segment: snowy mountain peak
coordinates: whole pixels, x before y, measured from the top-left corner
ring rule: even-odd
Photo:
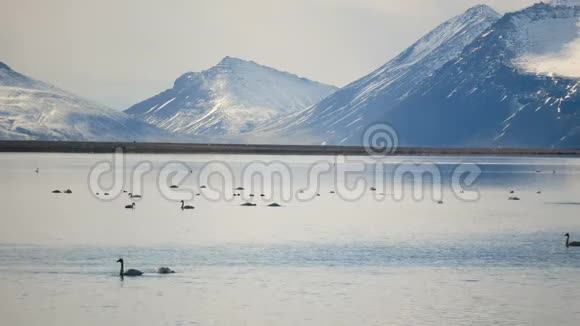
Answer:
[[[234,57],[226,56],[216,65],[219,66],[232,66],[238,64],[242,64],[246,63],[250,64],[256,64],[252,61],[248,61]]]
[[[7,70],[12,70],[9,66],[4,63],[0,61],[0,69]]]
[[[57,91],[55,87],[51,85],[38,81],[32,79],[15,71],[9,66],[1,61],[0,63],[0,87],[11,87],[31,89]],[[62,92],[64,91],[59,90],[58,91]]]
[[[465,45],[469,44],[476,36],[493,23],[500,18],[500,14],[487,5],[479,5],[469,9],[462,14],[454,17],[438,26],[410,47],[405,53],[410,55],[404,59],[408,61],[413,60],[420,60],[432,53],[443,48],[446,55],[443,59],[436,62],[440,66],[453,57],[458,55]],[[455,47],[455,50],[448,48]]]
[[[479,15],[491,17],[499,17],[500,15],[499,13],[489,6],[484,4],[480,4],[470,8],[464,13],[467,15]]]
[[[382,121],[387,121],[397,129],[400,143],[404,146],[434,146],[439,147],[468,146],[533,147],[537,148],[558,147],[578,147],[580,140],[579,88],[580,82],[580,25],[580,8],[539,3],[525,9],[507,14],[468,45],[457,59],[444,66],[423,82],[402,102],[387,115],[382,117]]]
[[[0,139],[49,140],[58,140],[79,141],[84,140],[97,141],[101,140],[112,141],[131,141],[135,140],[158,141],[176,140],[173,136],[165,132],[131,117],[123,113],[80,98],[49,84],[32,79],[11,69],[8,65],[0,62]]]
[[[254,130],[258,125],[269,123],[272,119],[302,110],[315,104],[335,91],[335,87],[319,83],[249,61],[231,57],[225,57],[215,66],[201,72],[189,72],[179,77],[174,83],[174,87],[129,108],[126,112],[164,129],[174,132],[200,136],[234,136]]]
[[[279,121],[272,127],[263,131],[267,133],[282,130],[290,135],[302,134],[317,140],[335,144],[360,144],[362,129],[377,121],[377,117],[382,116],[411,93],[424,80],[432,75],[445,64],[457,58],[464,48],[496,22],[501,15],[487,5],[478,5],[446,21],[428,33],[396,57],[378,69],[333,94],[318,104],[298,114]]]

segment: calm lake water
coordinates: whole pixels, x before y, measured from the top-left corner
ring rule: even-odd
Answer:
[[[139,162],[150,162],[154,168],[142,178],[141,196],[133,210],[123,208],[132,202],[125,193],[106,197],[89,189],[89,172],[96,163],[112,159],[112,155],[64,154],[0,154],[0,316],[4,325],[450,325],[580,325],[580,249],[565,248],[563,234],[570,231],[573,239],[580,240],[580,158],[407,157],[389,158],[384,168],[388,188],[365,192],[358,200],[348,200],[329,191],[338,189],[331,172],[321,176],[314,200],[283,199],[276,186],[291,187],[294,193],[308,184],[308,172],[313,163],[333,158],[199,155],[126,155],[124,189],[131,189],[128,175]],[[287,163],[291,172],[291,185],[278,179],[263,189],[246,189],[241,193],[255,192],[256,197],[213,200],[205,197],[196,175],[211,161],[227,163],[237,180],[224,182],[228,190],[242,185],[240,177],[250,161]],[[396,199],[397,179],[392,176],[401,162],[434,163],[441,172],[443,205],[431,198],[437,187],[424,186],[424,200],[413,200],[411,190],[400,200]],[[181,211],[179,202],[162,197],[159,173],[167,162],[184,162],[192,172],[179,188],[203,194],[186,203],[197,207],[192,211]],[[449,186],[458,163],[476,163],[483,173],[464,192],[478,191],[479,199],[467,202]],[[120,279],[117,258],[125,257],[126,267],[145,271],[144,277]],[[359,174],[368,182],[365,189],[373,185],[373,160],[365,157],[366,171]],[[177,273],[170,275],[154,274],[157,267],[170,265]],[[51,190],[71,188],[73,194],[53,194]],[[254,201],[258,207],[240,207],[244,201]],[[275,201],[284,205],[278,209],[265,206]],[[408,177],[400,189],[412,189]],[[259,193],[273,194],[273,199],[259,197]],[[521,201],[507,201],[509,196],[518,196]],[[103,183],[112,182],[112,176],[105,175]]]

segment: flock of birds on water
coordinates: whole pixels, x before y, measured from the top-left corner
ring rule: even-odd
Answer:
[[[181,210],[192,210],[196,208],[190,205],[186,205],[185,201],[181,200],[180,205]],[[52,191],[52,193],[57,194],[61,194],[63,193],[68,194],[72,194],[72,190],[68,189],[63,191],[57,189]],[[141,199],[143,196],[129,192],[127,196],[131,199]],[[135,209],[137,203],[133,202],[124,206],[125,209]],[[249,202],[239,205],[245,207],[256,207],[257,204]],[[268,207],[281,207],[283,206],[274,202],[266,206]],[[243,191],[244,189],[243,187],[239,187],[234,190],[239,191]],[[241,193],[234,193],[234,197],[241,197]],[[175,189],[180,188],[176,185],[171,185],[170,188]],[[109,196],[109,193],[106,192],[102,194],[105,196]],[[201,186],[200,189],[204,189],[208,186]],[[255,194],[250,194],[249,197],[255,197]],[[197,192],[196,196],[200,196],[202,194]],[[265,194],[260,194],[261,197],[265,197]],[[101,195],[100,193],[96,193],[97,196]],[[122,192],[127,193],[126,189]],[[333,190],[331,193],[335,193]],[[321,196],[318,193],[317,196]],[[38,170],[35,172],[38,173]]]
[[[119,275],[121,278],[126,277],[134,277],[141,276],[145,273],[136,269],[129,269],[125,271],[124,266],[124,258],[119,258],[116,262],[121,264],[121,267]],[[565,244],[566,248],[575,247],[580,247],[580,241],[570,241],[571,236],[569,232],[564,235],[566,239]],[[172,274],[176,272],[168,267],[159,267],[156,272],[159,274]],[[185,205],[185,201],[181,200],[181,210],[192,210],[196,207],[189,205]],[[67,189],[63,191],[59,190],[53,190],[52,193],[59,194],[63,193],[66,194],[72,194],[72,190]],[[143,196],[136,194],[128,193],[128,197],[131,199],[139,199]],[[247,202],[240,205],[244,207],[254,207],[258,204]],[[133,201],[130,205],[125,205],[125,209],[135,209],[136,204]],[[507,199],[513,201],[520,201],[521,199],[516,196],[512,196]],[[283,206],[277,203],[268,204],[268,207],[281,207]],[[235,191],[243,191],[244,187],[237,187]],[[178,185],[171,185],[170,189],[177,189]],[[377,191],[376,187],[370,187],[369,191]],[[208,186],[202,185],[199,189],[204,189]],[[239,193],[234,193],[234,197],[242,195]],[[329,194],[335,194],[335,191],[331,190]],[[515,194],[515,190],[511,190],[510,194]],[[444,203],[441,199],[437,204],[442,204]],[[34,173],[39,173],[39,169],[37,168]],[[255,194],[250,194],[249,197],[255,197]],[[106,196],[109,196],[109,193],[102,193]],[[536,194],[541,194],[541,191],[537,191]],[[265,197],[265,194],[260,194],[261,197]],[[200,196],[201,194],[197,192],[196,196]],[[552,174],[556,174],[555,169]],[[320,193],[316,195],[320,198]],[[537,171],[535,172],[539,173],[542,171]],[[96,195],[100,195],[98,192]]]

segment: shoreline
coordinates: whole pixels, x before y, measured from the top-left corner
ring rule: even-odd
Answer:
[[[86,142],[54,141],[0,141],[0,153],[112,153],[120,147],[125,153],[146,154],[220,154],[243,155],[321,155],[369,156],[364,147],[360,146],[323,146],[301,145],[257,145],[205,144],[173,143],[145,143],[123,142]],[[566,156],[573,157],[580,156],[580,149],[534,149],[494,148],[433,148],[401,147],[386,156]]]

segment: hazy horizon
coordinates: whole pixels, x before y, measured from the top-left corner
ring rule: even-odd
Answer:
[[[354,2],[345,0],[289,1],[252,0],[241,3],[226,0],[212,1],[174,1],[159,3],[148,1],[126,1],[119,3],[109,0],[99,2],[59,0],[49,2],[30,0],[21,1],[5,0],[4,9],[0,14],[0,41],[3,45],[0,60],[20,72],[116,109],[124,109],[171,86],[175,78],[188,71],[202,71],[216,64],[226,55],[252,61],[313,80],[341,87],[361,77],[385,63],[439,24],[477,4],[487,4],[502,13],[519,9],[539,1],[527,0],[500,1],[454,0],[437,1],[421,0],[376,2],[368,0]]]

